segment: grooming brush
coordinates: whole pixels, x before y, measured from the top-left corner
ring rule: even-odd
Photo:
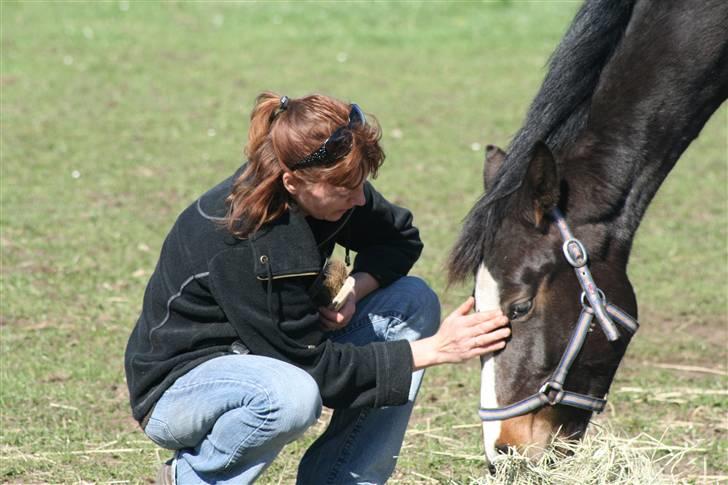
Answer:
[[[342,261],[333,259],[327,262],[322,272],[323,280],[320,288],[314,297],[314,302],[319,306],[327,307],[333,310],[338,311],[343,305],[349,295],[353,292],[354,286],[354,279],[348,276],[348,270],[346,266]]]

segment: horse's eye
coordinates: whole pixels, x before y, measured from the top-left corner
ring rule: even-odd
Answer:
[[[508,317],[511,320],[516,320],[523,317],[527,315],[531,309],[532,305],[532,300],[527,300],[525,301],[517,302],[510,306]]]

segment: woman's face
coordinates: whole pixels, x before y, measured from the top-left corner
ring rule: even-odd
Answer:
[[[284,173],[284,185],[298,205],[307,215],[320,220],[337,221],[352,207],[364,205],[366,201],[364,193],[364,182],[352,189],[333,185],[325,182],[308,183]]]

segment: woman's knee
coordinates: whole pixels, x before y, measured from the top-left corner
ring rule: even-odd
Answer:
[[[251,456],[276,455],[283,446],[299,437],[316,422],[321,413],[322,406],[318,388],[314,380],[307,373],[282,361],[280,366],[274,365],[268,367],[268,372],[254,381],[258,391],[246,398],[239,407],[228,412],[219,418],[208,440],[201,445],[207,445],[211,454],[220,455],[219,465],[226,468],[234,467]]]
[[[303,370],[292,367],[286,380],[278,383],[270,383],[268,387],[268,397],[271,401],[271,407],[276,410],[271,416],[273,426],[275,434],[287,436],[292,439],[301,434],[312,425],[316,423],[322,412],[322,402],[318,386],[313,378]]]
[[[406,316],[408,321],[417,326],[422,338],[433,335],[439,327],[441,314],[441,309],[439,299],[437,295],[427,283],[421,278],[413,276],[407,276],[402,278],[395,283],[400,291],[400,297],[407,301],[410,314]]]
[[[292,365],[272,358],[250,355],[240,356],[236,355],[220,357],[207,361],[180,378],[163,396],[158,402],[146,430],[148,435],[159,445],[173,449],[194,446],[213,430],[219,420],[225,421],[226,427],[253,430],[264,441],[280,435],[296,436],[315,423],[321,413],[322,405],[317,384],[308,373]]]
[[[321,413],[322,403],[318,386],[314,379],[305,371],[291,364],[276,359],[259,356],[247,355],[238,357],[235,363],[238,376],[245,374],[245,383],[241,389],[241,405],[250,407],[252,411],[262,413],[272,420],[278,421],[278,425],[283,430],[305,428],[316,422]]]
[[[229,443],[228,451],[230,455],[229,460],[235,461],[250,449],[276,449],[297,438],[316,422],[321,413],[322,404],[317,384],[309,374],[290,364],[272,359],[250,356],[250,360],[257,359],[266,359],[264,365],[258,366],[260,373],[254,376],[249,374],[241,386],[238,405],[218,417],[210,434],[216,444],[216,449],[226,449],[221,443]]]

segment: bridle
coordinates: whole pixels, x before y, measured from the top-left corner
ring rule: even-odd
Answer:
[[[558,404],[571,406],[598,413],[604,409],[606,399],[564,390],[563,386],[570,369],[585,341],[595,316],[608,340],[613,342],[621,338],[615,321],[631,334],[635,333],[639,326],[637,321],[617,306],[607,301],[605,295],[596,285],[587,264],[587,251],[583,244],[573,236],[563,215],[559,209],[553,209],[550,214],[555,221],[564,241],[562,249],[565,259],[573,267],[582,290],[581,299],[582,310],[567,346],[556,369],[536,393],[514,404],[497,408],[480,408],[479,414],[482,421],[498,421],[523,415],[548,405],[553,406]]]

